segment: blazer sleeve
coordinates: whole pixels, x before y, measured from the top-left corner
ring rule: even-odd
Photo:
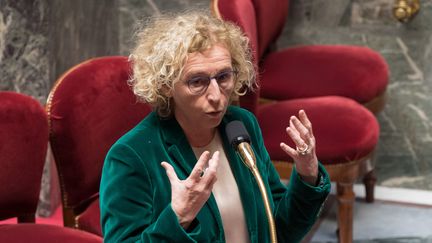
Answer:
[[[303,237],[307,234],[319,216],[325,201],[330,191],[331,186],[329,177],[324,167],[319,163],[319,176],[321,179],[320,185],[316,186],[312,186],[303,181],[297,173],[295,167],[292,173],[288,186],[281,183],[279,175],[273,165],[269,155],[264,145],[262,133],[254,116],[252,122],[255,133],[257,145],[257,149],[264,164],[266,171],[262,171],[267,175],[268,182],[273,200],[274,206],[274,215],[278,238],[278,242],[300,242]]]
[[[102,174],[100,189],[101,224],[105,242],[196,242],[192,237],[200,232],[200,224],[194,221],[191,228],[187,232],[181,227],[170,203],[158,216],[154,216],[153,207],[156,202],[153,197],[153,188],[148,171],[141,159],[132,148],[124,144],[115,144],[106,157]]]

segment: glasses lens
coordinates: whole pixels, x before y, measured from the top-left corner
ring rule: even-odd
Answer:
[[[222,72],[216,75],[215,78],[218,82],[219,83],[221,83],[226,82],[231,80],[233,75],[232,76],[232,71],[226,71]]]
[[[187,81],[190,91],[195,94],[200,93],[205,90],[209,83],[209,79],[206,77],[194,77]]]
[[[215,78],[220,86],[223,88],[225,88],[229,86],[233,80],[234,76],[234,71],[232,70],[228,70],[230,71],[224,71],[216,75]]]

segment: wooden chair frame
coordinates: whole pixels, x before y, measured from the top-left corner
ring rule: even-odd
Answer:
[[[324,165],[330,177],[331,181],[336,183],[337,189],[338,214],[337,218],[339,230],[338,231],[339,242],[344,243],[351,243],[353,238],[353,211],[355,198],[355,194],[353,190],[353,186],[356,181],[363,176],[363,183],[365,184],[366,194],[365,200],[368,202],[374,202],[374,188],[376,180],[373,168],[371,164],[371,159],[373,156],[373,152],[365,157],[345,163],[339,164]],[[293,162],[281,161],[272,161],[275,167],[282,179],[289,179],[294,166]]]

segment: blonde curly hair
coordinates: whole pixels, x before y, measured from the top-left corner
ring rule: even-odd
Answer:
[[[167,88],[172,90],[174,85],[181,77],[189,53],[202,52],[217,44],[222,44],[227,48],[231,55],[233,69],[237,71],[234,95],[243,95],[247,89],[253,89],[255,81],[255,75],[251,52],[249,48],[249,40],[235,24],[218,19],[205,11],[195,11],[176,15],[165,15],[155,17],[139,28],[135,35],[136,44],[130,56],[130,60],[132,63],[133,73],[129,81],[139,101],[149,103],[161,117],[169,117],[172,113],[172,106],[170,98],[165,95]]]

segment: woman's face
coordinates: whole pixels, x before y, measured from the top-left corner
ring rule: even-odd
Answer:
[[[183,74],[179,81],[174,84],[174,88],[171,94],[174,102],[174,115],[182,127],[186,130],[190,129],[200,131],[209,129],[213,129],[219,125],[226,111],[232,93],[234,88],[235,78],[233,72],[230,53],[223,45],[216,45],[203,52],[196,52],[188,55],[188,59],[185,65]],[[208,77],[218,77],[212,78],[208,84]]]

